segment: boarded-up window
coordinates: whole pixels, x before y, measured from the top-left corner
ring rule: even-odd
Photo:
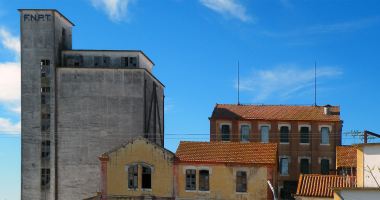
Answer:
[[[249,142],[249,126],[245,125],[243,126],[241,126],[241,141],[244,142]]]
[[[309,143],[309,128],[307,127],[301,127],[301,143]]]
[[[325,127],[324,126],[321,130],[321,143],[324,144],[329,144],[329,128]]]
[[[280,168],[281,167],[280,171],[281,175],[286,175],[290,174],[288,172],[288,164],[289,164],[288,160],[289,162],[288,158],[281,158],[281,164]]]
[[[307,159],[301,159],[300,164],[300,173],[305,174],[309,174],[309,160]]]
[[[50,104],[50,87],[41,87],[41,104]]]
[[[186,170],[186,190],[196,190],[196,171],[194,170]]]
[[[42,170],[41,168],[41,185],[42,187],[46,187],[50,186],[50,169],[43,168]]]
[[[151,188],[151,169],[148,167],[142,167],[142,188]]]
[[[222,125],[222,141],[230,141],[230,130],[229,125]]]
[[[209,171],[207,170],[200,170],[199,173],[199,190],[202,191],[209,191]]]
[[[50,158],[50,141],[42,141],[41,148],[41,158]]]
[[[282,126],[280,129],[281,138],[280,142],[288,143],[289,141],[288,134],[289,136],[289,128],[285,126]]]
[[[238,171],[237,173],[236,182],[236,192],[247,192],[247,176],[246,172],[242,172]]]
[[[138,188],[138,165],[133,165],[128,168],[128,188]]]
[[[261,126],[261,142],[269,142],[269,127],[267,126]]]
[[[321,174],[324,175],[329,175],[329,160],[325,159],[324,159],[322,160],[321,161]]]

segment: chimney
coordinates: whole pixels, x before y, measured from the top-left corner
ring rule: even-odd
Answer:
[[[331,115],[331,105],[328,104],[324,106],[324,114],[327,115]]]

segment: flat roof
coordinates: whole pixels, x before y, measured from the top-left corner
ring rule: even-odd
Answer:
[[[53,11],[57,13],[66,20],[73,26],[76,26],[62,14],[57,10],[55,9],[18,9],[19,12],[24,11]]]
[[[145,54],[140,50],[88,50],[82,49],[79,49],[75,50],[64,50],[61,52],[69,52],[76,51],[80,52],[79,51],[98,52],[103,52],[101,51],[108,52],[136,52],[140,53],[145,57],[154,65],[155,65],[150,59],[150,58],[145,55],[147,54]]]

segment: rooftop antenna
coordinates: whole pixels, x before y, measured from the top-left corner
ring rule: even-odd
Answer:
[[[315,104],[313,105],[317,106],[316,103],[316,61],[315,63]]]
[[[238,106],[240,104],[239,97],[239,60],[238,63]]]

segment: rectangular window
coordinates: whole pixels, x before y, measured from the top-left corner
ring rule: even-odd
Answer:
[[[238,170],[237,174],[236,185],[236,192],[247,192],[247,176],[246,172],[239,172]]]
[[[301,127],[301,143],[309,143],[309,128],[307,127]]]
[[[150,189],[151,187],[151,169],[148,167],[142,167],[142,188],[146,188]]]
[[[50,60],[41,60],[41,67],[40,65],[41,71],[41,77],[50,77]]]
[[[321,161],[321,174],[324,175],[329,175],[329,160],[325,159],[324,159],[322,160]]]
[[[269,127],[267,126],[261,126],[261,142],[269,142]]]
[[[50,87],[41,87],[41,104],[50,104]]]
[[[94,56],[94,67],[101,67],[102,66],[102,62],[100,61],[102,61],[102,57],[100,56]]]
[[[133,165],[128,168],[128,188],[133,188],[131,189],[138,188],[138,165]]]
[[[46,140],[48,141],[42,141],[41,148],[41,158],[50,158],[50,141]]]
[[[244,142],[249,142],[249,126],[245,125],[243,126],[241,126],[241,141]]]
[[[309,160],[307,159],[301,159],[300,166],[300,173],[305,174],[309,174]]]
[[[281,134],[280,138],[281,136],[280,142],[287,143],[289,142],[289,137],[288,139],[289,132],[289,128],[286,126],[282,126],[280,129],[280,136]]]
[[[281,166],[280,173],[283,175],[289,175],[288,168],[288,162],[289,164],[288,159],[289,158],[281,158]]]
[[[41,169],[41,186],[46,187],[50,186],[50,169]]]
[[[196,190],[196,170],[186,170],[186,190]]]
[[[209,191],[209,171],[207,170],[200,170],[199,173],[199,190],[202,191]]]
[[[42,113],[41,116],[41,131],[44,132],[49,132],[50,130],[50,114],[44,113]]]
[[[325,127],[324,126],[321,130],[321,144],[329,144],[329,128]]]
[[[229,125],[222,125],[222,141],[230,141],[230,129]]]

